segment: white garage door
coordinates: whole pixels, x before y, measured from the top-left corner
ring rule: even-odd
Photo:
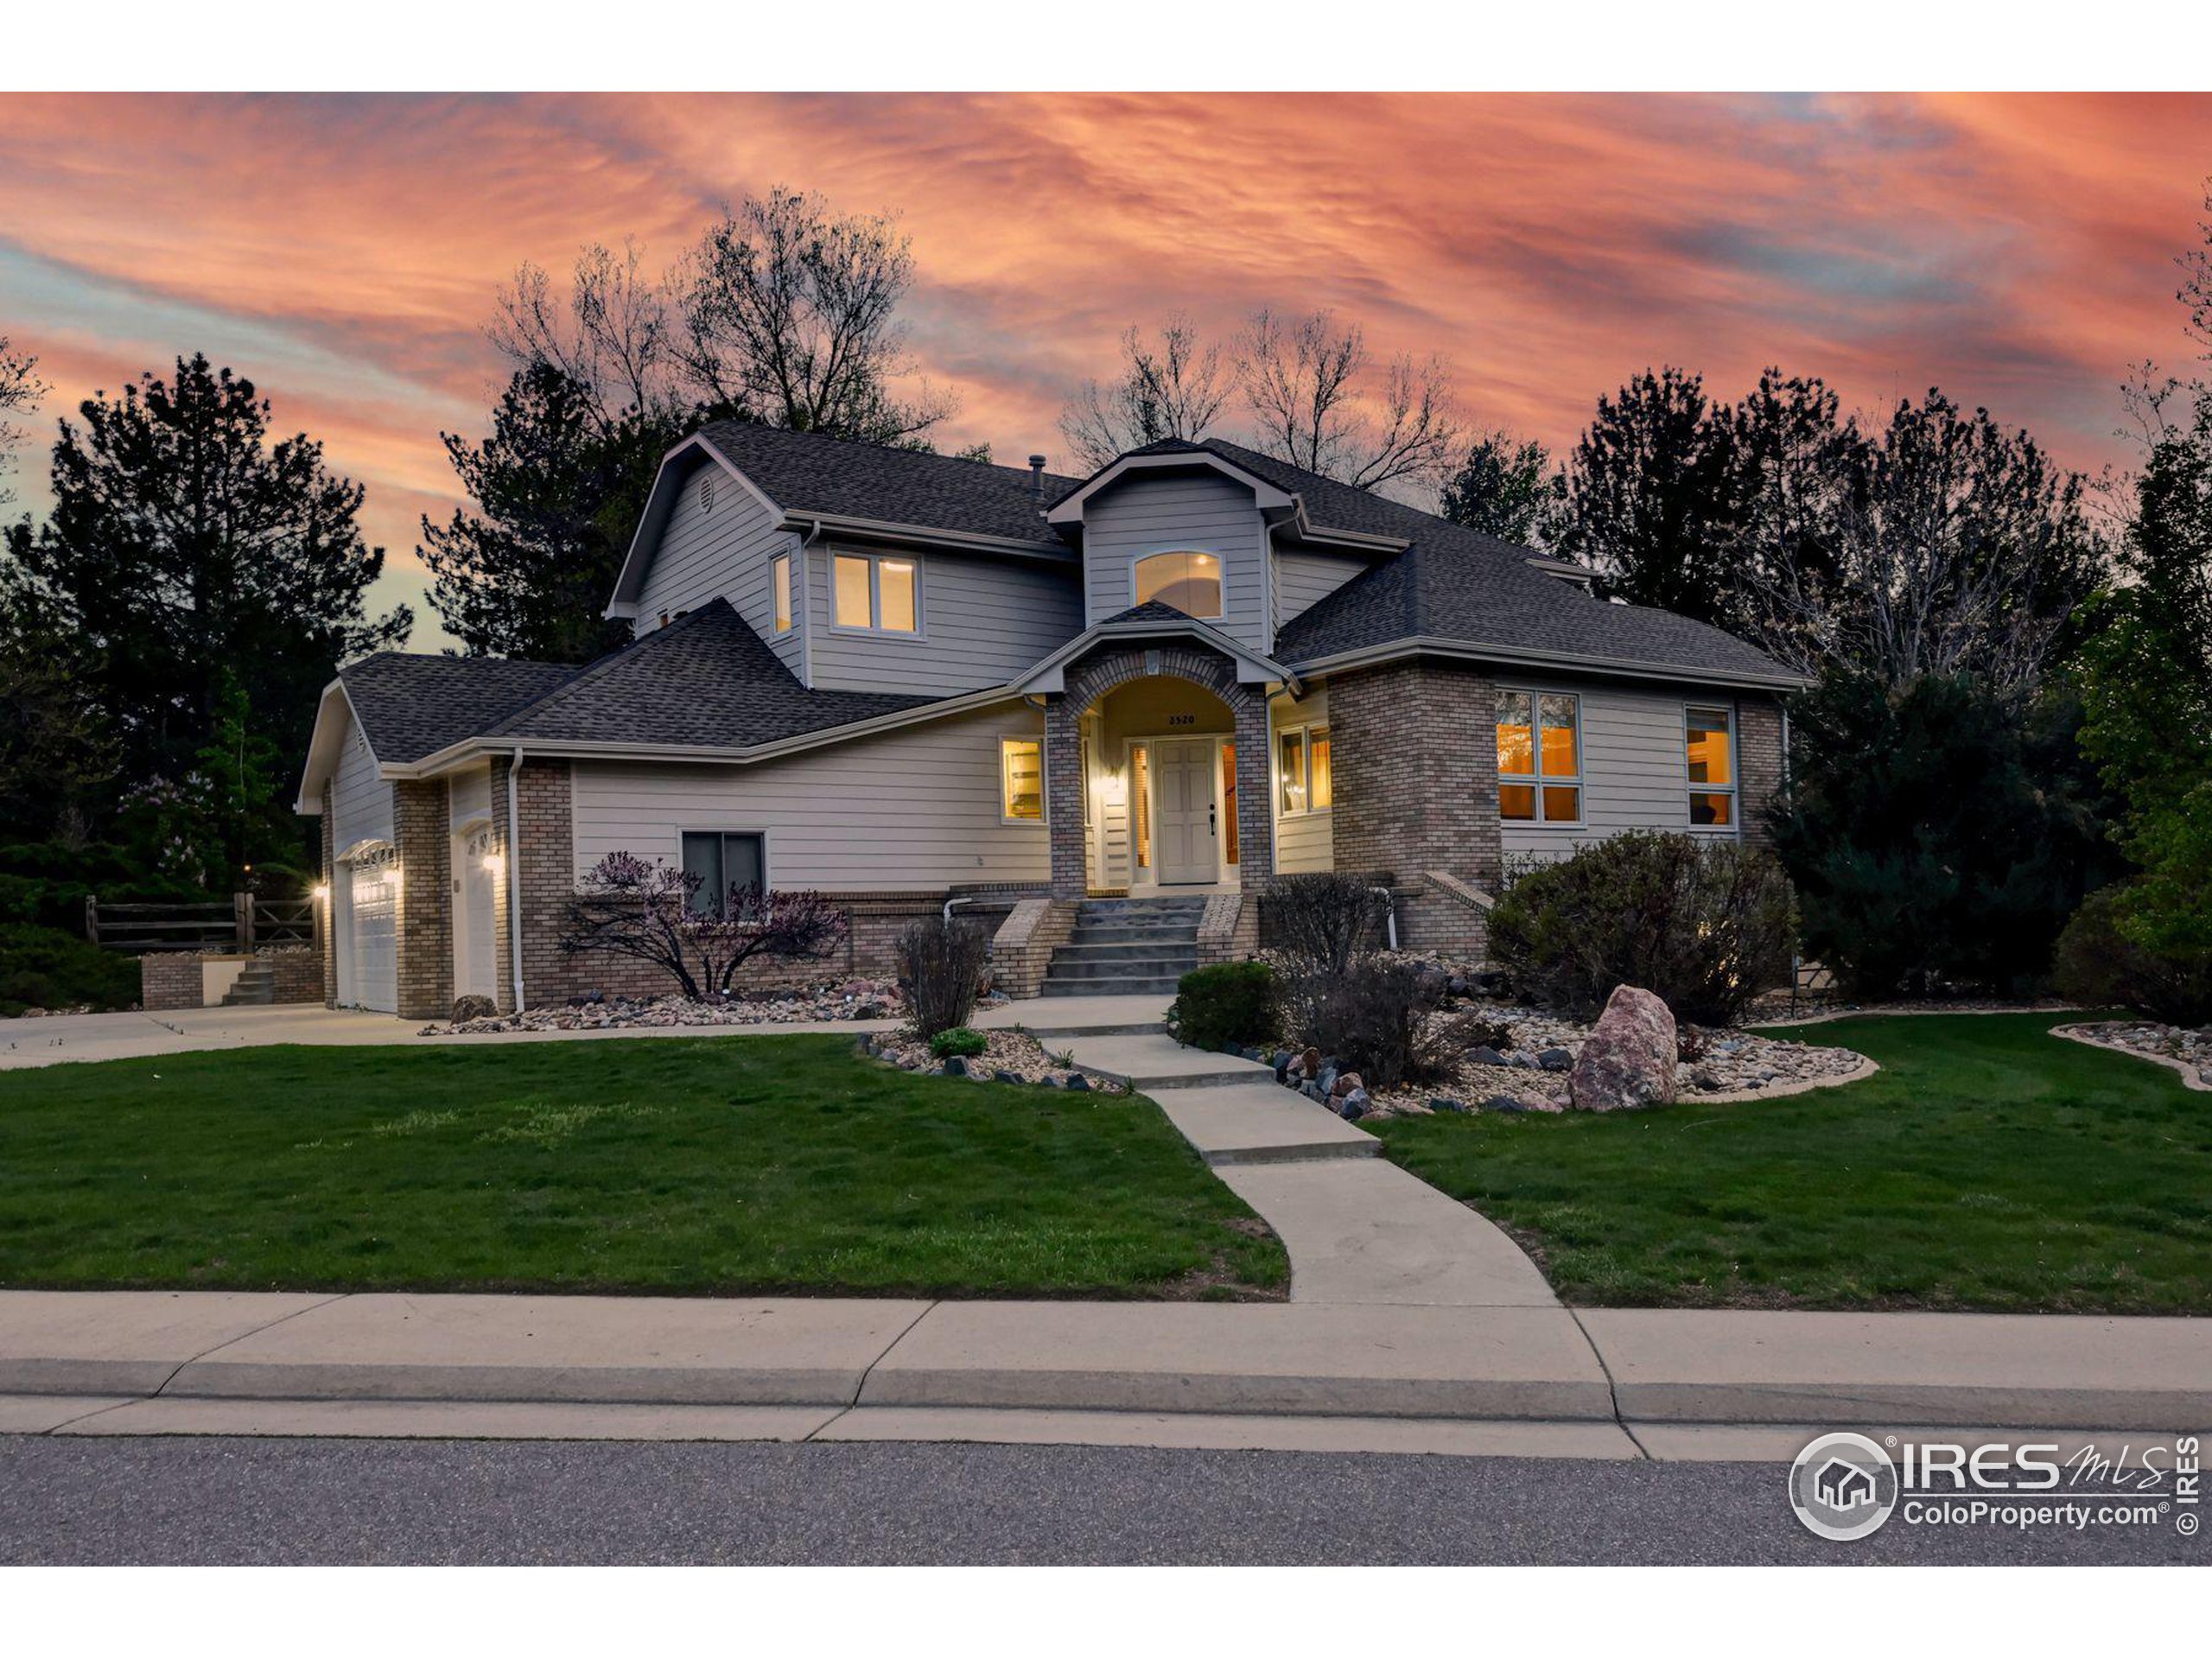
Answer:
[[[396,944],[397,871],[391,864],[358,864],[353,867],[350,886],[350,932],[353,970],[351,982],[355,1000],[364,1007],[390,1013],[397,1010],[397,958]]]

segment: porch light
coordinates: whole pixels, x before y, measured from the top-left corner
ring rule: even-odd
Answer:
[[[327,883],[315,885],[312,890],[312,899],[318,903],[327,903],[330,896],[330,889]]]

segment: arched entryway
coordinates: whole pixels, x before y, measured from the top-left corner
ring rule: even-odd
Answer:
[[[1232,660],[1203,646],[1182,643],[1153,648],[1107,646],[1069,669],[1064,690],[1048,700],[1047,788],[1050,795],[1054,896],[1066,899],[1110,893],[1231,891],[1264,884],[1273,869],[1265,687],[1241,683]]]

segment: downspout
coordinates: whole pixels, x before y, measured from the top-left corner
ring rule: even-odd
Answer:
[[[524,750],[518,744],[514,751],[508,778],[507,801],[507,871],[509,888],[511,953],[512,974],[513,1011],[518,1014],[524,1007],[524,984],[518,825],[518,773],[524,760]]]
[[[1382,896],[1385,901],[1386,928],[1388,947],[1394,954],[1398,949],[1398,939],[1395,913],[1395,894],[1391,888],[1382,886],[1375,886],[1368,889],[1372,893]]]

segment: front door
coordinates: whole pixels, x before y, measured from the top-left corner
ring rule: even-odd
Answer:
[[[1214,791],[1216,740],[1155,740],[1152,746],[1152,766],[1157,810],[1158,879],[1162,885],[1211,884],[1217,880],[1216,808]]]

